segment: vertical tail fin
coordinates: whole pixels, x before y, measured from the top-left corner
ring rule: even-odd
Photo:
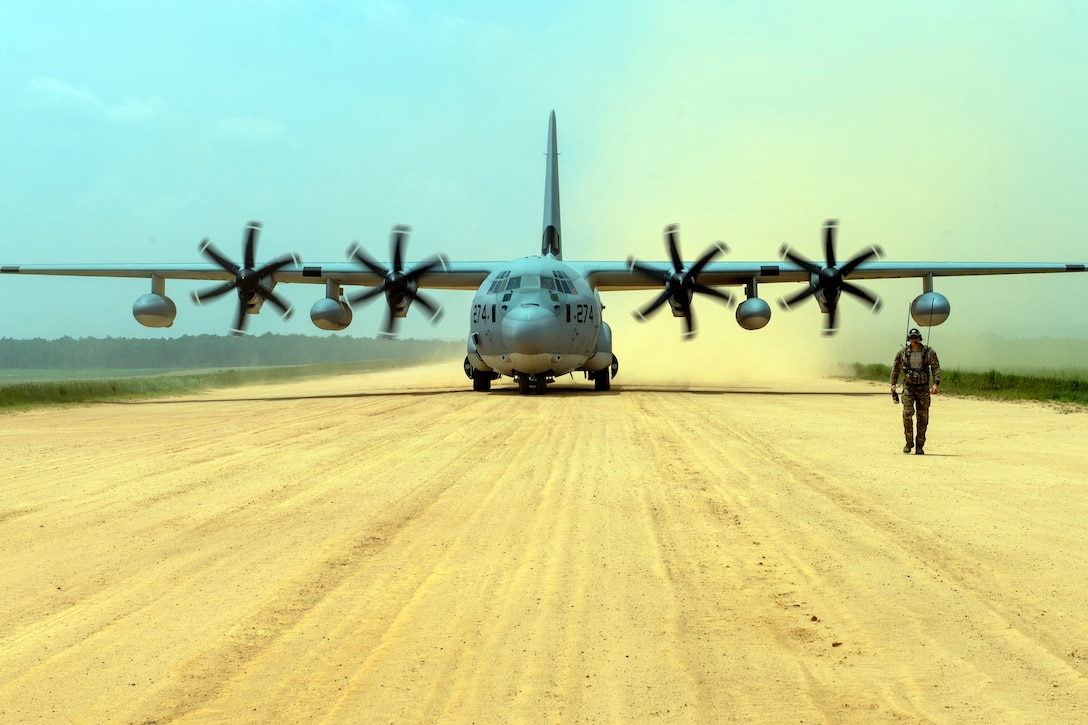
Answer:
[[[547,153],[542,247],[541,254],[545,256],[549,255],[558,260],[562,260],[560,205],[556,119],[554,109],[549,118],[549,133]]]

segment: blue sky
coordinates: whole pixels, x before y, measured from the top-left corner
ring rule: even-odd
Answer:
[[[306,262],[338,262],[356,238],[383,259],[392,224],[411,224],[410,258],[443,251],[455,259],[502,259],[535,253],[539,247],[547,115],[555,108],[559,123],[565,254],[568,259],[664,259],[661,228],[677,221],[689,258],[718,238],[730,244],[733,259],[774,260],[783,241],[816,258],[824,218],[841,219],[840,258],[875,242],[894,260],[1088,262],[1088,49],[1088,6],[1075,2],[767,2],[447,3],[198,1],[9,4],[0,9],[0,219],[0,263],[198,262],[197,243],[206,236],[231,255],[239,255],[243,227],[251,218],[262,221],[261,257],[296,251]],[[170,331],[145,330],[131,317],[131,303],[150,286],[141,281],[0,276],[0,337],[139,336],[226,333],[233,313],[230,297],[197,309],[188,301],[189,282],[167,285],[180,310]],[[934,335],[996,333],[1022,337],[1056,334],[1088,335],[1088,275],[940,281],[953,315]],[[821,322],[813,304],[775,318],[759,334],[742,331],[728,312],[709,301],[699,307],[703,348],[773,350],[801,339],[817,344]],[[842,307],[840,349],[883,352],[901,338],[908,302],[921,290],[918,281],[868,283],[886,302],[879,318],[849,300]],[[307,315],[321,288],[298,285],[277,288],[297,309],[288,324],[266,310],[249,330],[317,334]],[[441,293],[447,316],[436,331],[419,314],[401,329],[407,336],[464,336],[471,293]],[[653,295],[626,293],[604,299],[617,329],[631,329],[628,311]],[[638,334],[679,350],[679,323],[662,315]],[[382,322],[376,305],[358,309],[350,333],[372,336]],[[763,288],[771,300],[793,289]]]

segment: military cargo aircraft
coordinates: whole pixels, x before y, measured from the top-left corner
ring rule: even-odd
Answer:
[[[643,321],[666,305],[683,323],[683,337],[690,340],[696,333],[693,300],[699,294],[735,308],[738,325],[747,330],[762,329],[771,319],[771,306],[759,296],[761,284],[788,283],[804,285],[777,303],[786,311],[812,296],[824,315],[824,334],[833,335],[837,329],[837,308],[843,293],[859,300],[875,312],[882,306],[879,298],[853,281],[887,278],[920,278],[923,292],[911,302],[910,314],[919,326],[941,325],[950,315],[950,301],[934,289],[935,278],[953,276],[1084,272],[1085,263],[911,263],[877,261],[885,255],[879,247],[869,246],[840,264],[836,252],[837,221],[830,220],[823,225],[824,262],[814,262],[784,244],[778,261],[728,262],[715,260],[729,250],[719,241],[690,263],[681,255],[677,225],[665,227],[668,261],[567,261],[563,257],[556,122],[554,110],[548,124],[543,225],[540,253],[509,261],[459,263],[439,254],[414,263],[404,261],[408,226],[392,227],[390,262],[383,265],[354,242],[347,250],[348,263],[305,264],[295,255],[284,255],[262,264],[257,262],[256,245],[261,225],[252,221],[245,230],[242,263],[234,262],[205,239],[197,248],[209,262],[191,265],[147,264],[63,266],[55,265],[3,265],[1,273],[149,278],[151,290],[134,301],[133,315],[142,326],[170,327],[178,309],[164,289],[168,279],[218,281],[216,286],[190,294],[198,305],[235,292],[238,304],[231,333],[243,335],[248,315],[258,313],[266,301],[287,318],[293,308],[274,291],[277,284],[322,284],[325,292],[309,311],[313,324],[322,330],[341,331],[352,322],[352,307],[384,296],[386,311],[381,335],[394,336],[397,323],[415,303],[436,322],[443,312],[421,289],[476,290],[470,309],[465,370],[476,391],[487,392],[503,375],[516,379],[520,393],[545,393],[547,384],[561,376],[581,371],[599,391],[608,391],[618,370],[610,326],[603,320],[600,293],[623,290],[660,290],[656,296],[633,314]],[[361,291],[345,293],[344,287],[364,287]],[[741,301],[730,288],[744,289]]]

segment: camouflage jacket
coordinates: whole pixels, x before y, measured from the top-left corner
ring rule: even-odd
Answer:
[[[893,362],[890,382],[894,387],[898,382],[900,372],[903,371],[904,383],[910,385],[928,385],[931,378],[934,385],[940,386],[940,365],[938,357],[934,349],[923,345],[920,350],[912,351],[909,344],[899,349]]]

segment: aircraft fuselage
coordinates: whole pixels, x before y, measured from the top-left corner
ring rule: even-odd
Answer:
[[[519,259],[489,275],[474,297],[470,315],[469,358],[477,369],[488,369],[512,377],[533,376],[553,377],[579,370],[600,370],[612,364],[611,336],[602,320],[600,298],[585,279],[569,266],[549,256],[534,256]]]

